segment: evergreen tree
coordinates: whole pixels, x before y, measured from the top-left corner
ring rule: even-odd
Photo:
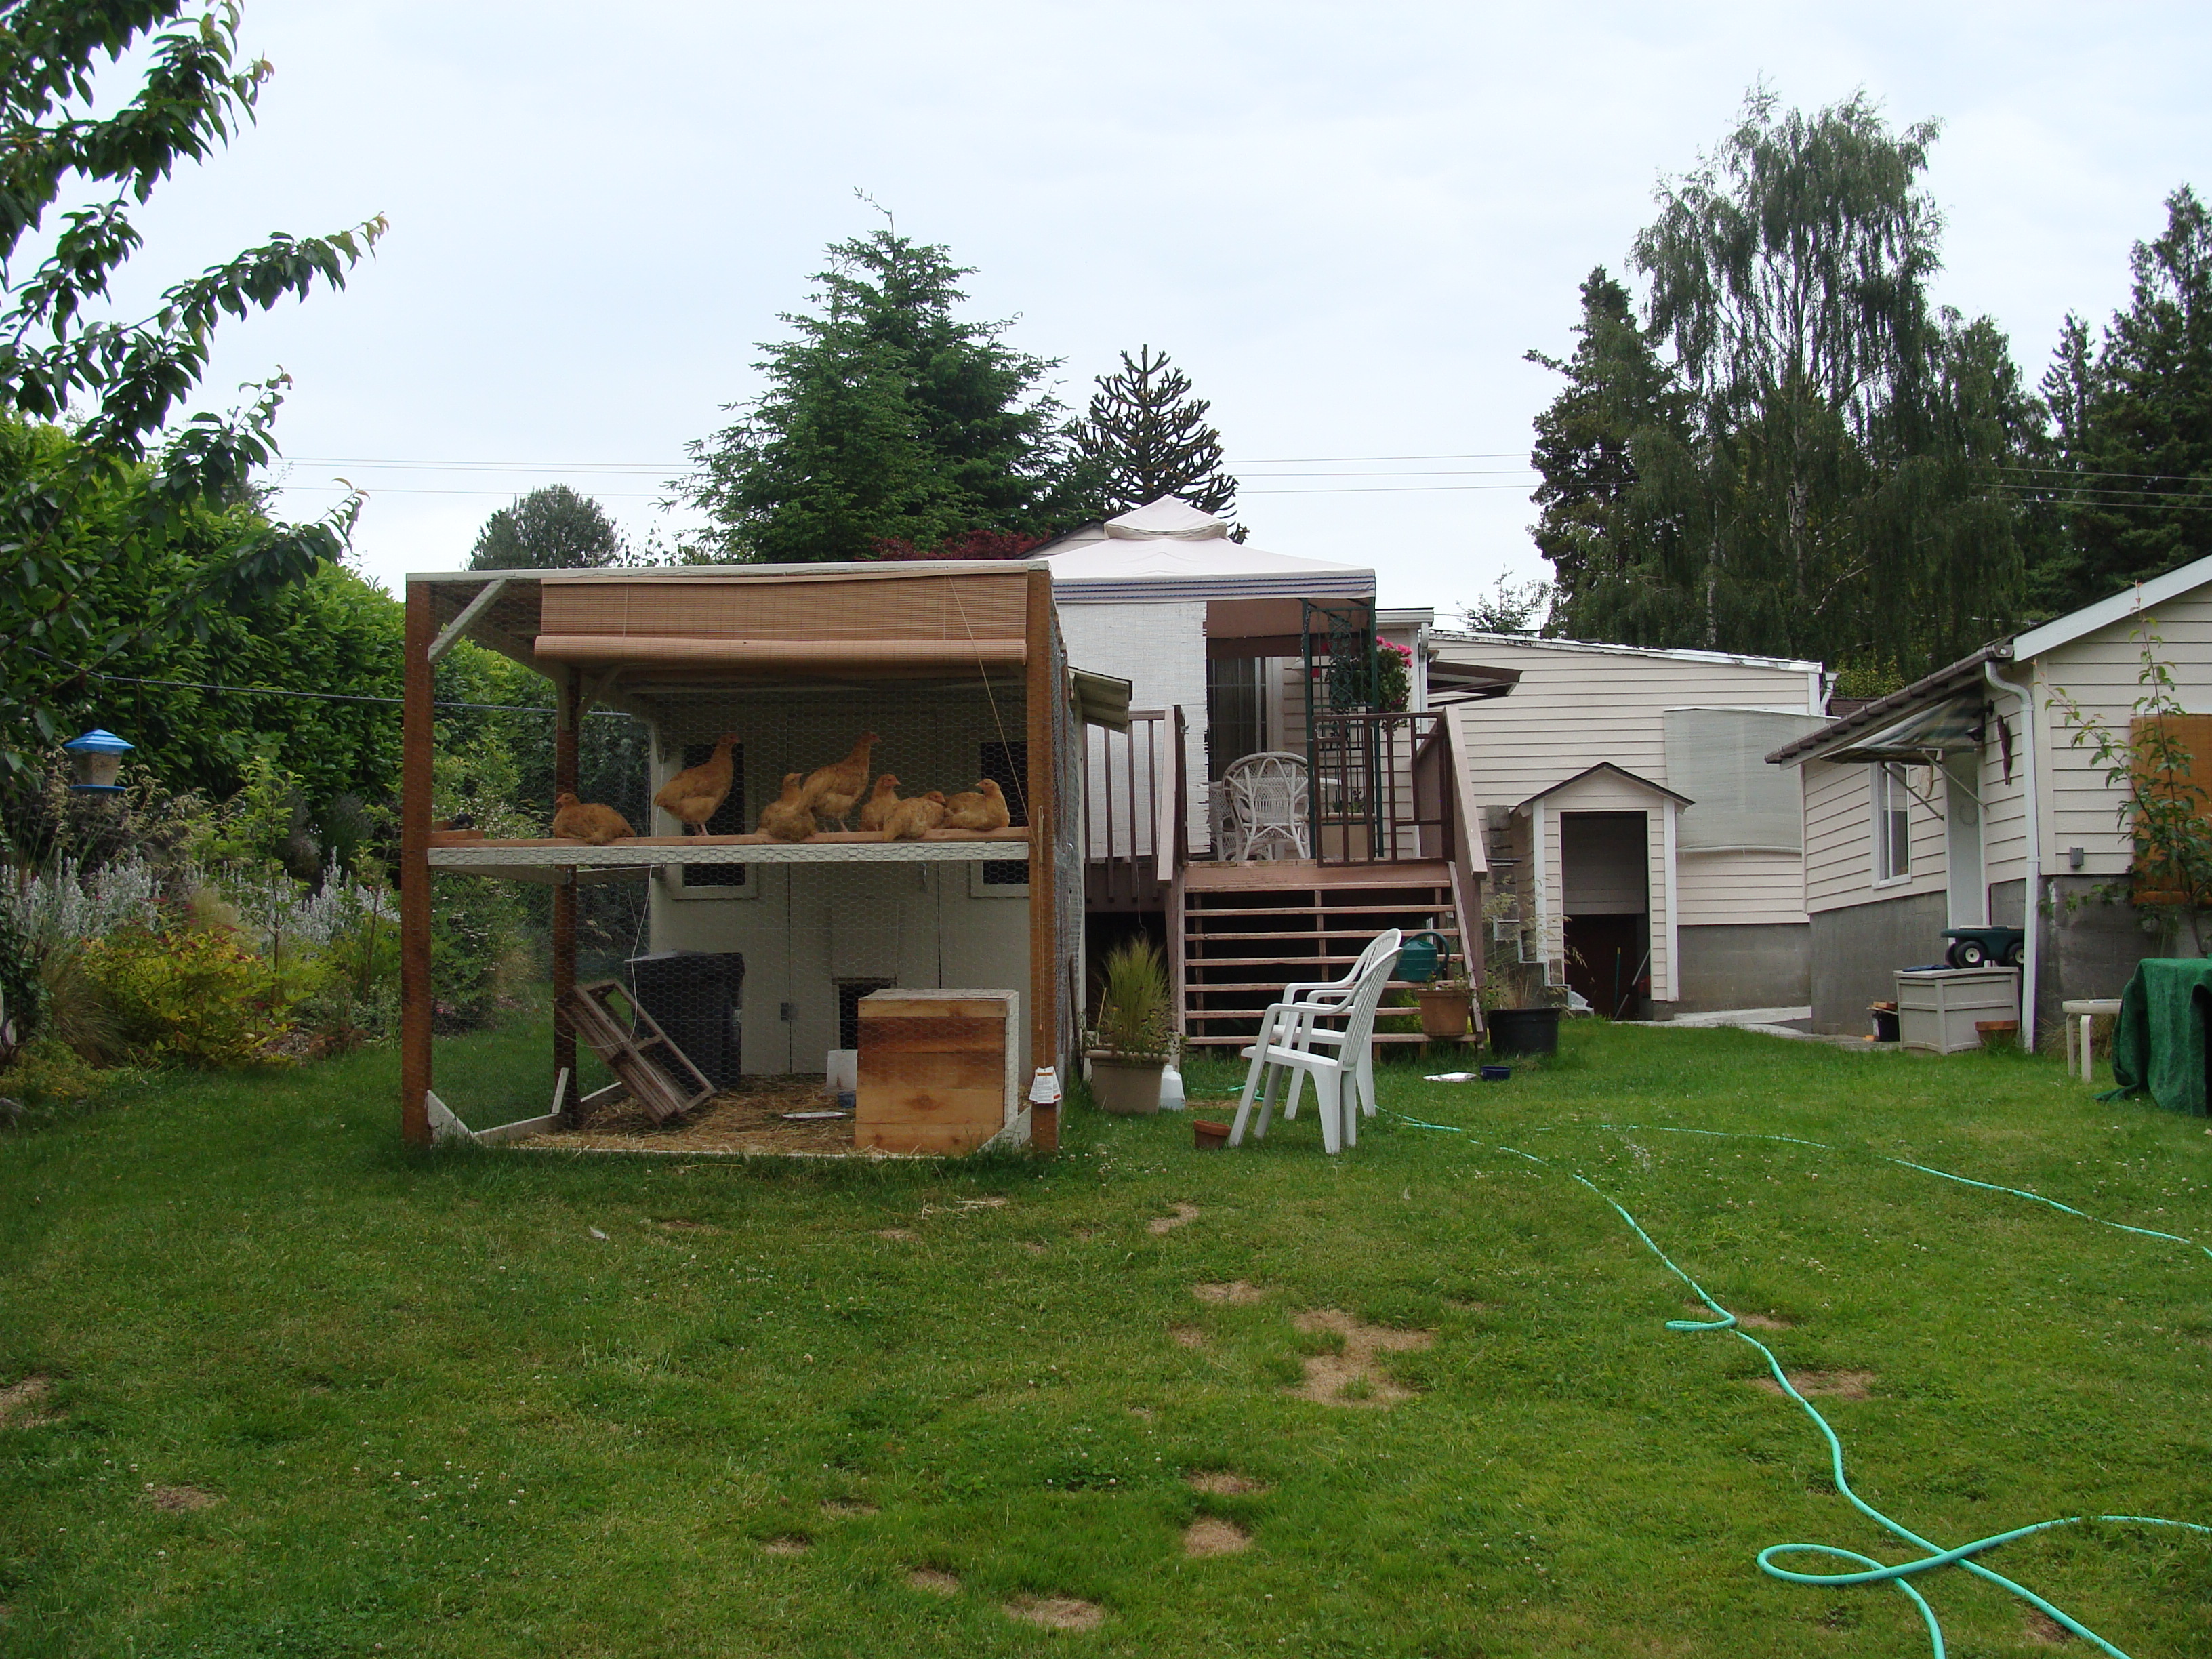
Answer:
[[[1093,516],[1110,517],[1170,495],[1208,514],[1226,517],[1233,512],[1238,481],[1222,471],[1224,452],[1219,431],[1206,422],[1211,401],[1192,397],[1192,383],[1164,353],[1154,355],[1146,343],[1133,358],[1123,350],[1120,373],[1100,376],[1085,417],[1069,428],[1077,452],[1080,490]]]
[[[1066,470],[1057,404],[1041,386],[1056,362],[1018,352],[1002,343],[1011,321],[973,322],[955,317],[962,276],[944,246],[917,243],[890,228],[831,246],[810,313],[784,315],[796,337],[762,346],[769,387],[727,428],[687,447],[696,467],[675,493],[708,514],[707,550],[726,560],[807,562],[872,558],[888,543],[930,549],[972,531],[1040,534],[1053,529]]]
[[[470,556],[471,569],[564,568],[616,566],[631,562],[623,537],[595,500],[581,495],[563,483],[530,491],[487,519]]]
[[[1597,273],[1584,286],[1581,344],[1558,368],[1571,382],[1538,422],[1539,541],[1559,570],[1560,628],[1591,638],[1808,657],[1923,672],[2005,629],[2019,606],[2025,513],[2004,483],[2036,430],[2038,415],[1995,325],[1936,312],[1925,290],[1936,265],[1941,216],[1917,184],[1936,129],[1928,124],[1893,132],[1862,96],[1808,117],[1756,92],[1716,155],[1661,189],[1659,218],[1636,239],[1632,259],[1650,286],[1643,325],[1628,295]]]
[[[2212,222],[2194,191],[2185,185],[2167,198],[2165,234],[2133,249],[2130,303],[2113,318],[2093,351],[2086,324],[2069,316],[2043,388],[2052,414],[2054,456],[2033,477],[2056,512],[2062,531],[2034,571],[2036,599],[2051,615],[2087,604],[2212,552],[2212,527],[2206,505],[2212,485]]]

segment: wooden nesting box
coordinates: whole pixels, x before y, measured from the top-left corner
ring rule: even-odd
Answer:
[[[889,1152],[950,1155],[969,1153],[1015,1125],[1022,1107],[1018,1087],[1018,994],[1012,991],[916,989],[874,991],[859,1000],[855,1146]]]

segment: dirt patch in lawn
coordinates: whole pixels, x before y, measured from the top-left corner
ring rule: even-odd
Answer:
[[[806,1553],[811,1547],[811,1540],[802,1535],[788,1534],[767,1540],[760,1546],[763,1554],[778,1557],[796,1557]]]
[[[961,1587],[959,1580],[951,1573],[931,1568],[913,1569],[907,1576],[907,1582],[913,1589],[946,1597],[957,1594]]]
[[[1018,1597],[1004,1604],[1004,1611],[1011,1618],[1047,1628],[1084,1632],[1097,1629],[1103,1622],[1104,1609],[1097,1604],[1072,1597]]]
[[[781,1114],[834,1109],[836,1101],[823,1093],[820,1078],[803,1075],[748,1079],[741,1087],[717,1093],[680,1118],[656,1126],[643,1108],[625,1097],[594,1109],[579,1127],[556,1129],[515,1143],[528,1147],[574,1150],[640,1150],[770,1155],[796,1153],[883,1156],[855,1148],[852,1117],[790,1121]]]
[[[2072,1633],[2036,1608],[2024,1608],[2023,1612],[2027,1638],[2030,1644],[2035,1646],[2058,1646],[2066,1644],[2072,1641]]]
[[[1018,1248],[1035,1256],[1041,1256],[1048,1253],[1048,1244],[1040,1241],[1018,1241]]]
[[[56,1420],[39,1409],[52,1390],[51,1379],[42,1375],[33,1375],[0,1389],[0,1428],[29,1428],[45,1425]]]
[[[216,1494],[191,1486],[155,1486],[148,1489],[145,1501],[167,1513],[179,1514],[194,1512],[212,1507],[222,1501]]]
[[[1235,1305],[1249,1305],[1259,1302],[1266,1293],[1262,1289],[1241,1279],[1227,1283],[1200,1283],[1189,1286],[1192,1294],[1202,1302]]]
[[[825,1514],[840,1518],[852,1518],[869,1516],[878,1513],[877,1506],[863,1500],[853,1499],[826,1499],[819,1506]]]
[[[656,1224],[663,1228],[678,1232],[720,1233],[723,1230],[717,1225],[685,1218],[662,1218]]]
[[[1231,1522],[1218,1516],[1200,1516],[1185,1530],[1182,1540],[1185,1556],[1196,1558],[1238,1553],[1249,1548],[1252,1541],[1251,1534]]]
[[[1190,1326],[1178,1326],[1170,1328],[1170,1336],[1178,1346],[1189,1349],[1198,1349],[1206,1346],[1208,1340],[1207,1334],[1200,1328]]]
[[[1341,1338],[1341,1352],[1304,1357],[1304,1381],[1287,1391],[1317,1403],[1343,1406],[1386,1406],[1413,1397],[1411,1391],[1394,1382],[1380,1370],[1376,1360],[1380,1353],[1426,1349],[1434,1343],[1432,1331],[1366,1325],[1341,1310],[1331,1309],[1301,1313],[1292,1322],[1303,1334],[1329,1334]]]
[[[1177,1203],[1173,1206],[1173,1215],[1154,1218],[1147,1222],[1147,1231],[1155,1236],[1163,1236],[1197,1218],[1201,1214],[1198,1206],[1186,1203]]]
[[[1186,1477],[1186,1484],[1197,1492],[1215,1496],[1241,1496],[1261,1493],[1271,1490],[1271,1483],[1227,1471],[1206,1471],[1191,1474]]]
[[[1738,1325],[1749,1329],[1779,1332],[1796,1328],[1796,1321],[1771,1314],[1735,1312],[1735,1316]],[[1710,1320],[1714,1316],[1711,1310],[1701,1304],[1684,1304],[1686,1308],[1692,1316],[1701,1320]]]
[[[1876,1378],[1871,1371],[1839,1370],[1787,1372],[1791,1385],[1802,1395],[1808,1397],[1825,1396],[1851,1400],[1864,1400],[1869,1397],[1869,1386]],[[1753,1378],[1754,1384],[1778,1396],[1787,1397],[1784,1390],[1770,1374]]]
[[[910,1230],[901,1228],[889,1228],[876,1231],[873,1236],[888,1241],[902,1243],[917,1241],[919,1235]]]

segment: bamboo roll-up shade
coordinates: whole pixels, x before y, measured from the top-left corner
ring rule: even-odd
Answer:
[[[740,642],[925,641],[1022,641],[1026,623],[1024,572],[1012,569],[1005,574],[906,574],[869,580],[744,577],[548,579],[543,585],[538,653],[574,660],[559,651],[548,653],[544,636],[649,638]],[[657,659],[632,655],[629,660],[703,660],[696,656]]]
[[[759,672],[818,672],[859,678],[933,675],[988,666],[1023,665],[1026,653],[1023,639],[921,640],[902,638],[772,639],[662,635],[539,634],[533,647],[539,659],[581,665],[684,665]]]

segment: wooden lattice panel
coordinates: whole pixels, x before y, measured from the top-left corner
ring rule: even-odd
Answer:
[[[601,1059],[631,1096],[658,1123],[694,1109],[714,1092],[714,1085],[665,1034],[648,1012],[629,997],[618,981],[608,980],[575,988],[563,1005],[575,1031]],[[620,994],[635,1015],[635,1024],[627,1027],[611,1006],[611,998]]]

